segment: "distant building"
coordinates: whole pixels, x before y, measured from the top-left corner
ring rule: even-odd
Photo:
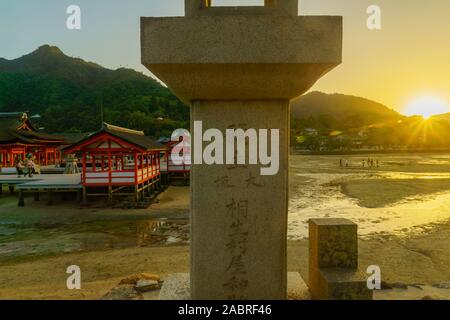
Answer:
[[[83,200],[90,196],[107,196],[111,202],[114,196],[120,196],[133,195],[138,202],[152,189],[158,186],[161,180],[161,156],[166,153],[167,148],[148,137],[143,132],[115,126],[105,123],[102,129],[92,134],[64,149],[64,154],[77,154],[81,156],[82,168]]]
[[[171,138],[163,137],[159,138],[157,141],[167,147],[167,151],[164,157],[161,162],[161,170],[167,173],[170,179],[181,179],[187,181],[189,180],[191,168],[191,152],[190,137],[184,136],[178,141],[172,141]],[[174,154],[177,159],[173,158]],[[185,143],[181,144],[182,140]]]
[[[53,165],[60,162],[60,154],[58,147],[64,144],[64,138],[54,135],[47,134],[38,131],[30,120],[27,112],[8,112],[4,113],[0,113],[0,167],[14,167],[15,159],[25,159],[27,155],[33,156],[38,165]]]

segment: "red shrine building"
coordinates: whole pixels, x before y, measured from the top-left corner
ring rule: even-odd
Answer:
[[[75,154],[81,159],[82,167],[83,200],[91,196],[107,196],[110,202],[114,196],[134,196],[136,201],[142,200],[151,190],[159,186],[161,179],[161,158],[166,152],[166,148],[149,137],[145,136],[144,132],[111,125],[105,123],[100,131],[94,133],[63,150],[65,154]]]
[[[34,158],[36,163],[41,166],[54,165],[60,163],[60,153],[58,148],[64,144],[64,138],[40,132],[33,125],[30,120],[27,112],[9,112],[7,113],[0,113],[0,167],[15,167],[15,159],[25,159],[27,155],[31,154]]]
[[[168,141],[166,144],[168,151],[164,159],[164,163],[165,169],[169,175],[170,179],[181,179],[189,182],[190,173],[191,169],[191,148],[190,137],[185,137],[185,136],[181,138],[180,137],[180,141]]]

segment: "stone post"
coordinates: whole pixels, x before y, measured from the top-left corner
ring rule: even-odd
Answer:
[[[348,219],[310,219],[309,224],[309,286],[313,299],[320,300],[372,300],[373,292],[367,288],[367,277],[363,272],[358,269],[358,248],[357,225]]]
[[[288,191],[289,109],[290,101],[304,93],[321,77],[341,62],[342,42],[342,18],[327,16],[298,16],[298,0],[282,0],[266,1],[265,7],[213,7],[210,1],[186,0],[186,17],[156,18],[141,18],[142,63],[191,108],[191,133],[196,121],[201,121],[203,131],[212,128],[220,130],[224,136],[227,129],[279,129],[279,169],[276,175],[261,176],[261,165],[248,165],[248,157],[245,165],[215,164],[193,164],[191,176],[191,298],[196,299],[286,299],[286,244]],[[208,145],[195,133],[192,139],[194,149]],[[247,139],[247,150],[252,147]]]

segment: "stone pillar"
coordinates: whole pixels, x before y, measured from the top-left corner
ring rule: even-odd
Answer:
[[[225,137],[226,129],[279,129],[279,172],[271,176],[261,176],[260,165],[249,165],[247,160],[245,165],[215,164],[193,164],[191,175],[191,292],[193,299],[286,299],[286,249],[288,186],[289,102],[304,93],[321,77],[341,62],[342,42],[342,18],[325,16],[298,16],[298,0],[283,0],[266,1],[265,7],[211,7],[211,3],[203,0],[186,0],[186,17],[158,18],[141,18],[142,63],[191,108],[192,130],[196,121],[201,121],[204,131],[211,128],[218,129]],[[191,141],[202,139],[194,134]]]
[[[289,119],[289,100],[284,100],[250,101],[195,101],[192,106],[192,120],[202,121],[204,128],[216,128],[223,132],[230,128],[256,129],[281,128],[279,141],[280,165],[278,174],[274,176],[261,176],[259,165],[194,165],[191,174],[192,192],[191,277],[191,292],[196,299],[284,299],[286,295],[286,242],[288,173]]]

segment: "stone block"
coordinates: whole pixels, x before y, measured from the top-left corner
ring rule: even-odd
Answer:
[[[368,289],[367,284],[367,276],[362,271],[342,268],[328,268],[319,270],[319,280],[317,288],[314,293],[314,299],[319,300],[373,300],[373,291]]]
[[[358,263],[357,225],[346,219],[310,219],[309,224],[310,254],[310,271],[312,267],[314,268],[350,268],[357,269]]]
[[[313,299],[326,300],[343,300],[347,299],[356,300],[361,300],[372,299],[373,293],[367,287],[367,276],[362,272],[358,270],[358,250],[357,225],[349,220],[345,219],[311,219],[309,222],[309,240],[310,244],[309,257],[309,285]]]

